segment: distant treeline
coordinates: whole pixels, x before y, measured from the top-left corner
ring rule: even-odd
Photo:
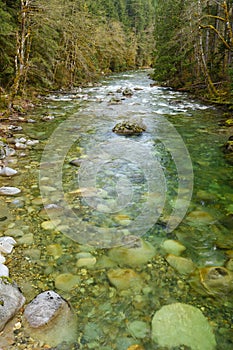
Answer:
[[[19,95],[34,89],[48,89],[69,88],[77,85],[84,81],[92,80],[104,73],[120,71],[151,65],[153,59],[154,41],[155,5],[153,0],[20,0],[0,0],[0,84],[2,91],[12,91],[13,95]]]
[[[230,101],[233,81],[232,55],[233,51],[233,0],[124,0],[0,0],[0,88],[2,94],[10,93],[11,99],[36,91],[66,89],[97,78],[103,74],[148,66],[154,66],[154,79],[159,82],[173,87],[194,92],[217,101]]]
[[[190,90],[198,94],[217,101],[231,101],[233,77],[233,1],[211,0],[157,0],[155,27],[156,53],[156,58],[154,79],[161,82],[166,81],[168,85],[178,88]]]

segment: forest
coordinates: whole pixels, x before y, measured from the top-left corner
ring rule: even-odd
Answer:
[[[31,97],[43,92],[60,89],[68,89],[97,79],[105,74],[144,67],[154,67],[153,77],[156,82],[178,89],[190,91],[195,94],[219,102],[230,103],[233,77],[232,55],[233,43],[233,1],[211,0],[169,0],[165,1],[159,0],[89,0],[0,0],[0,16],[1,20],[0,35],[0,77],[1,109],[7,106],[12,107],[15,99]]]

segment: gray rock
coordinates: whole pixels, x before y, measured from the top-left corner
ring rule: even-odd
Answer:
[[[40,294],[27,305],[24,312],[24,325],[26,333],[39,341],[45,342],[52,346],[56,346],[61,343],[64,339],[68,342],[73,342],[76,338],[76,328],[77,330],[76,318],[67,302],[58,294],[53,291],[47,291]]]
[[[25,298],[24,297],[15,283],[10,283],[5,279],[0,279],[0,331],[3,329],[8,321],[15,316],[15,315],[25,302]]]

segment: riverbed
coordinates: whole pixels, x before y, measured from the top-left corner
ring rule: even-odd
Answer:
[[[233,346],[232,315],[232,293],[201,293],[190,284],[190,276],[177,272],[166,260],[166,253],[160,246],[168,239],[179,241],[186,249],[182,256],[192,261],[196,268],[225,267],[233,257],[233,179],[233,167],[224,157],[222,146],[230,135],[230,129],[219,125],[225,114],[221,109],[197,100],[185,93],[154,85],[146,70],[116,74],[103,79],[100,84],[67,92],[57,92],[48,96],[26,117],[35,121],[31,123],[19,123],[23,130],[14,131],[14,137],[38,140],[37,144],[17,151],[8,165],[19,171],[13,178],[1,178],[1,186],[14,186],[21,189],[21,193],[14,197],[1,197],[1,206],[4,219],[0,224],[2,235],[14,237],[17,243],[7,262],[11,277],[20,287],[28,302],[41,292],[52,288],[68,301],[79,319],[76,349],[127,350],[132,344],[138,344],[147,350],[158,349],[151,339],[151,320],[155,312],[165,305],[177,302],[193,305],[201,310],[213,328],[219,350],[230,350]],[[155,247],[155,256],[146,263],[134,266],[109,259],[109,251],[122,244],[126,237],[137,236]],[[131,268],[142,277],[143,283],[142,288],[119,289],[110,282],[108,276],[109,271],[119,268]],[[115,134],[111,131],[115,125],[126,120],[145,125],[146,131],[141,134],[129,137]],[[136,320],[142,322],[143,330],[138,336],[133,326]],[[18,341],[30,342],[24,337],[22,328]],[[123,95],[126,88],[132,91],[132,96]],[[61,278],[68,275],[69,283]]]

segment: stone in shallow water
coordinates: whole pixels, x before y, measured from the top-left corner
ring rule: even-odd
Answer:
[[[59,275],[58,275],[55,280],[55,287],[58,289],[65,291],[69,291],[79,284],[80,282],[80,277],[76,275],[74,275],[70,273],[64,273]]]
[[[195,270],[190,277],[190,285],[198,292],[204,295],[222,296],[227,294],[233,291],[233,273],[229,270],[224,267],[220,266],[214,266],[201,268]]]
[[[169,240],[165,240],[161,245],[161,246],[165,251],[166,253],[171,254],[178,256],[187,248],[180,243],[180,242],[170,239]]]
[[[216,221],[217,220],[208,213],[209,212],[199,210],[195,210],[188,214],[187,219],[188,220],[193,223],[196,223],[197,226],[201,224],[208,224],[212,223]]]
[[[147,323],[142,321],[136,320],[137,321],[130,322],[127,326],[131,334],[134,338],[144,338],[148,335],[150,331],[149,327]]]
[[[109,280],[111,284],[119,290],[130,289],[136,290],[140,290],[142,288],[143,282],[143,281],[140,275],[133,270],[131,269],[114,269],[109,271],[107,275]]]
[[[174,303],[169,305],[163,306],[160,310],[156,312],[152,320],[152,340],[162,346],[172,349],[179,346],[184,345],[189,347],[193,350],[212,350],[216,349],[216,341],[212,330],[207,320],[199,309],[183,303]]]
[[[21,191],[21,190],[15,187],[11,187],[3,186],[4,187],[0,187],[0,195],[4,195],[8,196],[15,195],[19,194]]]
[[[12,284],[3,279],[0,279],[0,331],[4,328],[7,322],[15,315],[25,302],[25,299],[15,283]]]
[[[144,264],[148,262],[155,254],[155,248],[148,242],[144,241],[141,239],[137,237],[129,235],[124,237],[130,241],[126,244],[126,245],[122,247],[118,247],[110,249],[108,255],[110,259],[116,262],[120,265],[136,266]]]
[[[55,220],[51,220],[42,222],[41,227],[46,230],[52,230],[56,228],[61,222],[61,220],[59,219],[53,219]]]
[[[166,259],[170,266],[172,266],[178,273],[182,274],[187,275],[194,271],[196,267],[193,262],[189,259],[173,255],[174,254],[169,254],[166,258]]]
[[[77,320],[67,302],[58,294],[53,291],[47,291],[40,294],[27,305],[24,314],[24,324],[26,333],[35,339],[47,343],[52,346],[56,346],[65,340],[68,343],[74,342],[77,336]]]

